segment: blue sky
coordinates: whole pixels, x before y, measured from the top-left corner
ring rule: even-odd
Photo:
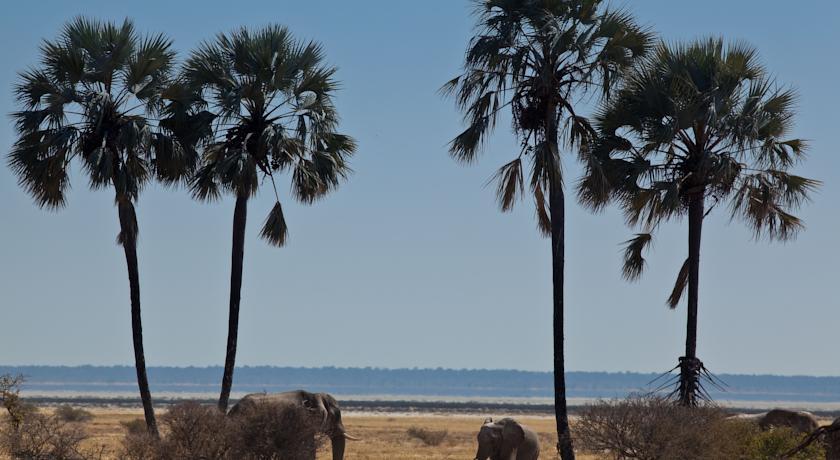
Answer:
[[[0,20],[0,113],[15,111],[11,90],[18,71],[36,63],[39,40],[54,37],[64,22],[78,14],[117,20],[130,16],[141,31],[166,32],[183,55],[202,40],[241,25],[286,24],[296,36],[321,41],[344,86],[337,99],[345,131],[359,141],[353,176],[335,193],[312,207],[293,203],[282,185],[290,237],[287,248],[273,249],[257,238],[259,226],[273,201],[268,189],[250,203],[238,364],[547,369],[551,368],[550,242],[538,236],[528,202],[509,214],[499,214],[485,181],[517,148],[507,127],[500,127],[477,166],[462,167],[447,157],[446,144],[462,127],[452,102],[438,97],[436,89],[457,73],[473,23],[468,2],[448,0],[416,2],[375,1],[133,2],[54,0],[8,4]],[[749,231],[720,209],[705,223],[701,272],[699,355],[714,372],[840,375],[840,365],[831,346],[840,322],[839,300],[840,158],[833,143],[840,97],[837,85],[840,4],[827,0],[796,4],[784,1],[704,1],[640,0],[626,5],[667,40],[690,39],[711,34],[752,43],[780,83],[794,85],[801,95],[796,135],[811,140],[810,160],[797,171],[826,182],[813,201],[799,212],[809,227],[797,240],[783,245],[752,241]],[[128,364],[132,362],[127,279],[123,254],[114,241],[119,227],[110,192],[89,192],[85,179],[75,174],[67,208],[58,212],[39,211],[4,166],[0,170],[0,364]],[[685,307],[670,312],[663,303],[686,251],[686,227],[680,222],[663,228],[642,281],[631,285],[620,278],[620,244],[630,234],[616,210],[593,216],[570,201],[567,216],[567,368],[571,370],[664,371],[673,366],[684,345]],[[221,365],[224,357],[233,201],[198,205],[183,191],[151,187],[139,200],[140,262],[147,362],[151,365]],[[14,139],[10,120],[0,122],[0,146],[4,156]],[[575,178],[579,171],[571,155],[566,157],[566,178]]]

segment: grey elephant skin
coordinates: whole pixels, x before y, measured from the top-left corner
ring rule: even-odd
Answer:
[[[773,409],[757,419],[760,428],[765,430],[774,427],[780,427],[789,428],[800,433],[810,433],[818,428],[819,424],[815,416],[809,412],[799,411],[794,411],[783,409]]]
[[[489,417],[481,427],[477,436],[478,448],[475,458],[477,460],[534,460],[539,458],[539,439],[537,433],[511,418],[504,418],[495,422]]]
[[[325,393],[312,393],[300,390],[280,393],[258,393],[246,395],[229,411],[228,415],[233,417],[255,405],[262,404],[303,407],[309,411],[315,419],[315,423],[320,424],[322,432],[331,439],[332,456],[333,460],[343,460],[344,456],[346,439],[357,440],[356,438],[347,434],[341,418],[341,411],[337,401],[332,395]],[[316,459],[313,454],[312,460]]]

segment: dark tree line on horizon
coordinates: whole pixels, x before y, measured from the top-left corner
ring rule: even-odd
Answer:
[[[623,210],[627,225],[639,230],[626,245],[623,276],[637,280],[647,263],[644,256],[661,222],[687,219],[687,254],[666,304],[675,309],[687,292],[686,348],[678,363],[673,396],[680,405],[695,406],[708,398],[703,379],[714,379],[697,355],[697,340],[702,223],[721,204],[753,230],[756,238],[791,240],[805,225],[793,214],[820,184],[790,172],[804,159],[807,143],[791,136],[796,100],[794,90],[776,84],[752,47],[715,37],[687,43],[659,43],[655,34],[626,11],[609,9],[602,0],[475,0],[475,33],[467,46],[462,72],[442,88],[463,114],[466,127],[450,144],[450,156],[462,163],[474,163],[486,147],[500,115],[509,115],[519,147],[493,177],[500,209],[507,212],[522,198],[533,202],[538,232],[550,239],[554,357],[552,379],[559,453],[564,460],[575,458],[566,404],[564,293],[566,206],[566,187],[572,183],[578,203],[596,212],[612,204]],[[13,116],[17,139],[7,156],[8,165],[38,206],[52,210],[64,207],[71,163],[79,162],[91,189],[113,192],[128,275],[135,374],[149,432],[158,435],[143,348],[136,206],[143,188],[155,183],[187,189],[197,201],[212,201],[229,194],[236,200],[233,208],[228,336],[218,407],[226,411],[235,371],[248,201],[268,183],[276,199],[259,232],[269,244],[281,248],[289,237],[276,180],[289,179],[292,198],[309,205],[336,189],[350,175],[349,159],[357,149],[353,138],[339,132],[339,117],[332,100],[339,81],[320,44],[296,40],[285,27],[239,28],[198,45],[181,63],[165,34],[140,36],[129,19],[120,24],[78,17],[68,22],[56,39],[42,42],[39,65],[20,73],[15,92],[19,109]],[[581,178],[564,178],[563,154],[572,155],[585,169]],[[582,99],[598,101],[594,113],[583,113]]]

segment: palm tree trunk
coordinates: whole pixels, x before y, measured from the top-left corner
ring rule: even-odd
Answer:
[[[689,197],[688,219],[689,223],[689,234],[688,238],[689,252],[688,299],[685,355],[680,360],[680,384],[679,401],[682,406],[697,406],[700,389],[700,376],[703,366],[696,353],[697,343],[698,314],[699,266],[702,226],[704,215],[704,199],[705,191],[703,190]]]
[[[137,378],[146,423],[149,433],[156,437],[159,437],[146,370],[143,342],[140,296],[139,272],[136,248],[137,236],[137,226],[135,210],[133,204],[127,199],[118,199],[118,208],[121,231],[119,239],[124,249],[129,277],[131,308],[132,334]]]
[[[549,203],[551,226],[553,301],[553,329],[555,414],[558,439],[558,450],[563,460],[574,460],[574,453],[570,431],[566,398],[564,340],[564,241],[565,213],[564,193],[562,186],[555,177],[550,186]]]
[[[219,410],[223,412],[227,411],[232,384],[237,347],[240,304],[244,253],[244,243],[247,215],[247,198],[239,195],[236,200],[233,222],[233,232],[231,261],[230,296],[228,333],[225,364],[223,374],[220,398],[218,404]]]
[[[558,437],[557,450],[563,460],[574,460],[575,456],[570,431],[566,396],[564,339],[564,299],[565,201],[560,164],[555,108],[548,108],[546,124],[546,140],[553,159],[549,188],[549,209],[551,226],[553,305],[553,352],[555,407],[556,428]]]

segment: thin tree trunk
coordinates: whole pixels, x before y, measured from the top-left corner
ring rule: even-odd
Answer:
[[[689,197],[689,208],[688,215],[689,225],[688,240],[689,252],[688,261],[689,265],[686,340],[685,354],[681,361],[680,404],[687,406],[696,406],[698,397],[700,373],[702,369],[702,363],[697,357],[698,302],[699,286],[699,266],[702,226],[704,215],[704,190]]]
[[[228,407],[234,372],[237,347],[240,304],[244,253],[244,243],[247,215],[247,198],[239,195],[236,200],[233,222],[233,232],[231,261],[230,296],[228,333],[225,364],[222,381],[221,392],[218,407],[222,412],[226,412]]]
[[[551,222],[553,301],[554,386],[555,396],[555,414],[558,437],[558,450],[563,460],[574,460],[574,453],[569,424],[566,397],[564,341],[564,243],[565,211],[564,195],[562,185],[553,179],[549,196],[549,206]]]
[[[691,358],[696,358],[697,336],[698,299],[699,287],[699,265],[702,227],[704,208],[704,197],[702,193],[691,198],[689,206],[689,266],[688,289],[688,313],[686,343],[686,349],[685,356]]]
[[[566,396],[564,339],[564,301],[565,203],[558,143],[558,130],[556,118],[556,108],[550,103],[546,113],[546,142],[553,160],[549,186],[549,209],[551,224],[553,301],[553,342],[555,411],[556,427],[558,438],[557,450],[563,460],[574,460],[575,456],[570,431]]]
[[[135,210],[133,204],[126,199],[118,199],[118,208],[121,231],[119,239],[124,249],[128,271],[130,288],[132,332],[137,379],[147,427],[149,433],[156,437],[159,437],[146,370],[143,342],[140,296],[139,272],[136,248],[137,236],[137,226]]]

